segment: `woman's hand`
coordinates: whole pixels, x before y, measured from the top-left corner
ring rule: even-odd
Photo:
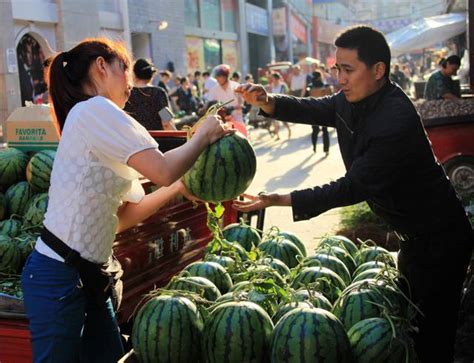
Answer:
[[[188,191],[182,179],[180,179],[173,183],[173,185],[177,191],[179,193],[187,199],[193,202],[198,202],[202,201]]]
[[[249,212],[264,209],[268,207],[276,205],[279,198],[279,194],[274,193],[270,194],[264,193],[260,193],[256,196],[246,194],[242,194],[243,197],[249,200],[244,200],[242,201],[238,200],[234,200],[232,206],[235,209],[242,212]]]
[[[206,138],[209,145],[215,142],[225,135],[231,134],[237,132],[234,130],[229,128],[222,120],[219,116],[213,115],[208,115],[206,119],[200,122],[195,132],[195,136],[202,136]]]

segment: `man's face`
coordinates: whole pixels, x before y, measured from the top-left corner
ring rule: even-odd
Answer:
[[[220,75],[216,77],[217,83],[218,81],[219,85],[223,86],[228,82],[228,78],[225,76]]]
[[[456,75],[459,68],[460,67],[456,64],[447,63],[446,70],[446,74],[449,76],[454,76]]]
[[[336,50],[336,65],[339,71],[338,74],[338,82],[348,102],[357,102],[362,100],[378,90],[377,78],[375,69],[376,65],[369,67],[358,59],[358,54],[357,50],[337,47]]]

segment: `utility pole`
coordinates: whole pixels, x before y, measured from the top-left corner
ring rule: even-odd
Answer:
[[[468,30],[467,34],[468,38],[469,59],[470,65],[469,75],[470,81],[470,86],[471,92],[474,92],[474,0],[468,0],[468,7],[467,11],[468,21]]]

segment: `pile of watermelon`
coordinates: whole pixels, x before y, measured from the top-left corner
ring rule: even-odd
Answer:
[[[0,149],[0,286],[7,279],[11,279],[10,275],[15,275],[19,274],[27,257],[32,250],[41,229],[48,202],[48,192],[52,167],[56,151],[46,150],[30,155],[13,148]]]
[[[313,255],[308,254],[302,241],[295,234],[272,228],[261,236],[255,229],[241,222],[229,226],[215,234],[203,260],[189,265],[164,288],[152,292],[135,317],[131,339],[135,353],[141,362],[301,362],[413,362],[415,358],[410,332],[412,319],[417,309],[399,287],[400,277],[396,268],[396,261],[391,253],[371,242],[356,244],[343,236],[329,236],[323,239]]]

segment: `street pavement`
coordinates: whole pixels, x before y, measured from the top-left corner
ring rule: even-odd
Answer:
[[[285,127],[280,128],[280,141],[270,136],[266,129],[251,129],[249,135],[250,140],[255,150],[257,157],[257,173],[247,193],[256,194],[261,191],[287,193],[297,189],[303,189],[321,185],[335,180],[344,175],[345,169],[340,154],[335,130],[329,128],[330,144],[330,152],[327,158],[323,152],[322,137],[320,132],[316,153],[313,153],[311,141],[311,125],[291,124],[291,138],[289,138]],[[291,207],[269,207],[265,213],[265,219],[264,230],[268,230],[272,226],[276,226],[283,230],[291,231],[298,235],[306,245],[308,252],[312,251],[317,245],[322,236],[333,233],[337,230],[340,219],[340,209],[332,209],[308,221],[293,222]],[[254,219],[252,224],[254,227],[256,222]]]

